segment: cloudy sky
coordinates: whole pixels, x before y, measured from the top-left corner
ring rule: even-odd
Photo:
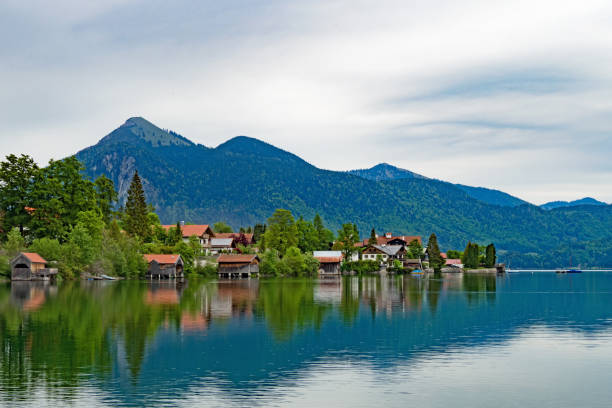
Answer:
[[[316,166],[331,169],[364,168],[383,161],[429,176],[454,182],[498,188],[535,203],[592,196],[612,203],[612,1],[599,1],[357,1],[203,1],[119,0],[92,2],[60,0],[51,1],[2,0],[0,8],[0,154],[29,153],[40,163],[63,157],[95,143],[131,116],[142,116],[161,127],[172,129],[195,141],[212,147],[235,135],[251,135],[297,154]]]

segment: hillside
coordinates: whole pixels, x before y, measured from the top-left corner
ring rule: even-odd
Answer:
[[[573,201],[555,201],[544,204],[540,206],[542,209],[549,210],[557,208],[570,207],[587,205],[604,206],[608,204],[602,202],[590,197],[586,197],[581,199]]]
[[[426,177],[407,170],[396,167],[386,163],[381,163],[371,168],[367,169],[350,170],[346,172],[369,180],[380,181],[408,179],[429,179]],[[527,202],[511,195],[501,191],[480,187],[475,187],[458,184],[452,184],[462,190],[471,197],[485,203],[501,206],[507,206],[512,207],[524,204],[528,204]]]
[[[138,168],[149,201],[153,204],[164,223],[173,223],[179,220],[197,223],[211,223],[223,219],[234,227],[250,225],[266,220],[276,208],[288,208],[296,215],[310,219],[318,212],[334,231],[344,222],[355,222],[364,236],[374,227],[379,231],[392,231],[399,234],[419,234],[425,236],[436,231],[443,249],[462,248],[468,240],[484,243],[495,242],[501,252],[512,258],[513,266],[557,266],[565,263],[551,257],[559,251],[565,259],[566,246],[571,244],[576,262],[605,266],[607,252],[591,256],[602,248],[612,247],[612,211],[610,206],[587,206],[547,211],[529,204],[502,207],[477,200],[455,185],[440,181],[416,177],[379,181],[370,180],[347,173],[318,169],[295,155],[253,138],[242,136],[231,139],[214,149],[195,144],[180,136],[160,129],[140,118],[132,118],[97,144],[78,153],[77,157],[84,163],[91,178],[104,173],[115,182],[121,197],[125,198],[133,172]],[[147,129],[156,131],[152,136]]]

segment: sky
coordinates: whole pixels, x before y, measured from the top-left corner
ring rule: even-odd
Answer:
[[[571,200],[588,196],[612,203],[612,1],[408,1],[257,1],[115,0],[92,2],[61,0],[2,0],[0,8],[0,155],[26,153],[41,163],[71,155],[94,143],[133,116],[142,116],[162,128],[171,129],[196,142],[213,147],[236,135],[250,135],[298,155],[318,167],[336,170],[365,168],[383,161],[431,177],[459,183],[500,189],[536,204],[554,200]]]

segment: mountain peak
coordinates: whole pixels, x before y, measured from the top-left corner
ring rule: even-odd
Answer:
[[[422,179],[426,179],[426,177],[408,170],[402,169],[385,162],[382,162],[368,169],[349,170],[348,173],[367,179],[377,181],[387,180],[408,179],[415,178]]]
[[[254,155],[268,158],[290,160],[306,163],[304,160],[293,154],[256,138],[245,136],[236,136],[217,146],[215,150],[226,153],[232,154],[234,153],[246,155]]]
[[[130,117],[119,127],[103,138],[100,142],[106,143],[115,141],[119,141],[132,143],[138,140],[143,140],[149,143],[154,147],[165,146],[189,146],[194,145],[194,143],[175,132],[159,128],[155,125],[142,117]]]
[[[603,206],[607,205],[607,203],[599,201],[591,197],[585,197],[579,200],[571,201],[555,201],[543,204],[540,207],[546,210],[549,210],[557,208],[572,207],[577,206],[588,205]]]

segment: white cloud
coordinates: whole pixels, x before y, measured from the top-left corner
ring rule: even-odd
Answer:
[[[564,2],[441,1],[424,3],[399,1],[373,2],[324,1],[303,3],[269,2],[114,1],[97,4],[72,1],[28,3],[10,1],[0,4],[0,35],[9,39],[0,49],[0,152],[28,152],[41,162],[67,155],[94,143],[129,116],[140,115],[165,128],[170,128],[197,142],[213,146],[239,133],[257,137],[294,152],[320,167],[339,169],[364,167],[384,160],[436,178],[502,189],[534,202],[591,195],[612,202],[609,130],[611,126],[612,62],[612,7],[608,1]]]

